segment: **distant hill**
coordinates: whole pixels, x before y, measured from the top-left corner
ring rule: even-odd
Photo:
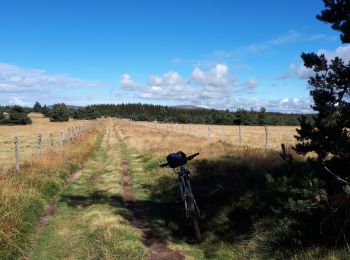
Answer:
[[[190,105],[178,105],[173,107],[176,107],[174,108],[185,109],[206,109],[206,108]]]
[[[76,110],[80,108],[84,108],[86,106],[82,106],[70,105],[66,105],[69,109]],[[50,106],[46,106],[51,109],[53,106],[54,105],[48,105]]]

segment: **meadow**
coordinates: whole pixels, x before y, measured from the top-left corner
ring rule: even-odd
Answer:
[[[108,118],[100,120],[97,128],[91,129],[84,135],[64,145],[64,149],[48,150],[26,162],[17,174],[12,167],[0,173],[0,217],[2,221],[0,225],[0,258],[11,259],[30,255],[37,259],[44,259],[51,254],[58,258],[83,256],[88,259],[96,257],[109,259],[124,257],[128,259],[146,259],[152,252],[152,248],[145,239],[145,232],[133,223],[141,221],[150,227],[150,232],[166,244],[169,250],[175,251],[189,259],[226,259],[335,258],[347,257],[349,253],[332,247],[326,248],[312,244],[317,234],[313,229],[319,226],[307,221],[296,222],[295,216],[282,213],[289,209],[274,202],[284,198],[268,181],[271,176],[278,177],[287,171],[291,174],[301,174],[308,169],[304,159],[295,154],[291,148],[294,127],[275,127],[285,134],[270,130],[269,149],[265,149],[264,127],[240,127],[245,134],[245,143],[237,141],[238,126],[210,126],[211,136],[209,140],[207,125],[167,125]],[[193,191],[202,214],[200,225],[202,236],[201,244],[194,244],[188,231],[181,223],[185,223],[182,206],[178,199],[177,176],[173,170],[158,168],[169,153],[182,150],[188,155],[197,152],[201,154],[188,165],[192,171],[190,177]],[[138,208],[139,219],[135,219],[135,212],[123,202],[125,184],[121,178],[124,165],[129,167],[131,190]],[[85,121],[73,121],[61,124],[59,128],[38,115],[32,126],[32,133],[38,131],[64,131],[65,127],[72,127]],[[37,232],[38,221],[55,196],[60,196],[56,211],[43,231]],[[280,140],[287,144],[287,154],[293,154],[296,163],[290,164],[280,157]],[[66,180],[76,171],[82,175],[68,185]],[[300,194],[297,189],[290,193],[288,184],[284,191],[289,195]],[[293,232],[295,225],[301,225],[299,236]],[[227,139],[222,140],[222,128]],[[305,226],[311,230],[307,233]],[[301,241],[295,246],[295,241]],[[85,224],[81,225],[82,218]]]
[[[291,146],[296,143],[295,135],[297,134],[296,130],[299,126],[267,126],[267,133],[265,126],[247,126],[243,125],[239,126],[235,125],[213,125],[191,124],[176,124],[148,122],[134,122],[137,124],[160,130],[164,130],[183,135],[189,135],[198,138],[206,139],[212,142],[220,141],[228,144],[252,147],[255,148],[266,148],[266,135],[267,135],[268,147],[269,149],[278,150],[281,148],[281,143]]]
[[[86,122],[82,120],[63,123],[51,123],[45,118],[38,114],[30,114],[34,124],[27,126],[1,126],[0,130],[2,139],[1,147],[2,155],[0,167],[0,249],[0,259],[16,259],[19,255],[24,256],[26,251],[31,245],[29,238],[38,222],[40,216],[48,206],[52,198],[59,193],[66,184],[68,176],[77,171],[87,159],[93,150],[98,136],[104,124],[102,119],[95,127],[86,130],[84,134],[79,136],[64,144],[62,149],[51,149],[47,147],[37,156],[32,156],[34,144],[30,142],[31,138],[35,140],[35,133],[49,134],[67,130],[67,128],[85,124]],[[13,167],[11,141],[7,142],[2,140],[7,140],[18,135],[24,137],[27,142],[22,144],[21,156],[22,156],[20,171],[17,173]]]
[[[116,127],[125,151],[129,156],[134,190],[138,198],[148,211],[148,219],[170,243],[171,247],[184,252],[191,259],[338,259],[345,259],[350,256],[347,251],[331,246],[317,244],[324,238],[319,231],[319,223],[322,219],[308,217],[310,212],[304,214],[301,207],[295,211],[292,205],[297,205],[307,198],[313,203],[317,194],[308,193],[308,186],[302,178],[292,179],[301,181],[300,188],[285,177],[281,178],[284,174],[301,176],[310,170],[305,158],[297,155],[288,145],[286,151],[287,155],[293,155],[294,161],[285,161],[280,157],[279,142],[273,143],[275,149],[268,149],[249,146],[229,143],[218,140],[209,139],[205,136],[194,138],[191,134],[168,130],[168,126],[157,127],[144,123],[117,121]],[[184,221],[182,206],[179,202],[177,182],[177,176],[172,169],[159,169],[159,164],[165,161],[168,153],[182,151],[189,155],[196,152],[201,154],[188,164],[192,171],[190,177],[193,191],[202,215],[200,226],[202,234],[202,242],[198,245],[188,241],[188,235],[181,225]],[[330,240],[336,234],[329,234]],[[221,127],[216,127],[219,135]],[[262,129],[256,126],[255,130]]]
[[[37,153],[38,141],[38,134],[42,134],[42,151],[47,151],[51,149],[50,133],[52,136],[54,149],[59,148],[60,138],[60,133],[64,133],[64,138],[67,138],[67,129],[82,126],[88,122],[88,120],[73,120],[71,119],[67,122],[58,122],[52,123],[40,113],[30,113],[29,116],[33,122],[31,125],[17,126],[0,126],[0,168],[7,169],[14,166],[15,162],[14,149],[14,145],[13,140],[16,135],[19,139],[19,152],[21,163],[30,160]],[[264,148],[266,144],[266,134],[264,126],[247,126],[211,125],[189,124],[157,124],[149,122],[136,122],[137,124],[168,131],[181,135],[186,135],[190,136],[211,142],[224,141],[224,143],[256,148]],[[292,146],[295,142],[296,126],[268,126],[268,149],[279,150],[281,143]],[[194,138],[191,142],[197,142]],[[208,128],[210,133],[208,135]]]
[[[33,155],[37,153],[38,134],[42,134],[42,151],[44,152],[51,149],[50,133],[52,134],[53,144],[53,148],[56,149],[59,147],[60,137],[60,132],[64,133],[64,138],[67,138],[67,129],[82,126],[88,122],[88,120],[73,120],[71,119],[67,122],[51,122],[40,113],[30,113],[29,116],[32,120],[33,123],[29,125],[0,126],[0,168],[7,169],[11,167],[15,164],[14,147],[13,141],[15,136],[17,136],[19,140],[19,153],[21,162],[31,159]]]

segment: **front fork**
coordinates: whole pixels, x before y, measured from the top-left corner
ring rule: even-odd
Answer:
[[[187,175],[184,174],[179,176],[179,182],[181,197],[185,205],[185,209],[186,217],[187,220],[194,217],[198,217],[199,219],[200,213],[200,212],[192,192],[190,182]]]

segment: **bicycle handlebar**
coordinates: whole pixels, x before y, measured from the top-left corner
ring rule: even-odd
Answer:
[[[163,163],[165,164],[161,164],[158,166],[162,168],[168,166],[168,163]]]
[[[159,167],[163,168],[164,167],[170,166],[172,168],[178,167],[187,163],[187,161],[189,161],[193,159],[194,158],[200,154],[198,152],[187,157],[183,152],[176,152],[178,153],[174,153],[167,156],[167,163],[160,164]],[[172,155],[175,156],[175,161],[174,163],[174,158],[173,160]],[[180,159],[179,157],[180,155]],[[170,161],[170,165],[169,163]],[[184,157],[186,158],[183,158]]]
[[[187,160],[191,160],[195,157],[199,155],[198,151],[197,153],[191,155],[187,157]]]

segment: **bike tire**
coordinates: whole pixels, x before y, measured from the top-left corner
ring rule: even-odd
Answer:
[[[193,217],[192,220],[194,234],[196,239],[198,243],[201,242],[201,235],[198,223],[198,219],[197,217]]]

